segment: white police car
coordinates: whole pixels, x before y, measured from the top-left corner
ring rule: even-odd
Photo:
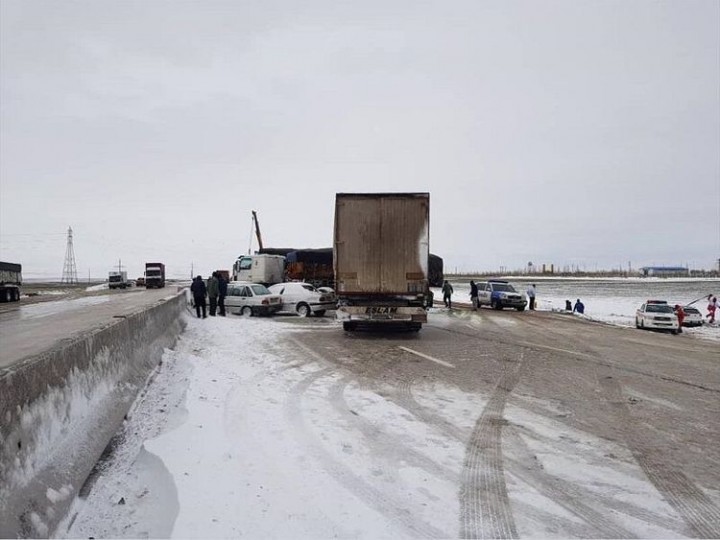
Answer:
[[[647,300],[636,312],[635,322],[636,328],[643,329],[649,329],[669,331],[674,334],[678,333],[679,326],[678,319],[673,308],[665,300]]]
[[[478,292],[478,298],[479,306],[488,305],[495,309],[499,310],[508,307],[514,308],[519,311],[523,311],[527,305],[527,301],[524,294],[519,293],[508,281],[502,280],[488,280],[487,282],[477,282]]]

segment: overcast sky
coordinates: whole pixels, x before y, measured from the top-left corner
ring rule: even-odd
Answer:
[[[579,266],[589,269],[656,264],[712,268],[720,255],[720,1],[704,1],[396,1],[105,1],[49,2],[0,0],[0,260],[23,263],[25,277],[61,277],[69,225],[74,230],[74,249],[79,278],[104,277],[120,258],[132,277],[141,276],[145,261],[164,261],[175,277],[227,267],[251,246],[251,209],[258,212],[264,243],[271,247],[331,247],[335,192],[428,191],[431,195],[431,250],[445,259],[446,270],[520,269],[529,263]]]

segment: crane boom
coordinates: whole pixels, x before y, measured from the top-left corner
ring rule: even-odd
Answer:
[[[263,244],[261,236],[259,224],[256,211],[252,210],[252,216],[254,223],[255,227],[255,231],[258,242],[259,250],[263,250]]]

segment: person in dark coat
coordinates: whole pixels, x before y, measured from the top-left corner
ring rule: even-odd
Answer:
[[[473,311],[477,311],[478,307],[478,288],[476,284],[472,279],[470,282],[470,294],[471,302],[473,307]]]
[[[227,282],[222,274],[218,274],[218,285],[219,293],[218,302],[219,316],[226,316],[225,306],[224,302],[227,294]]]
[[[443,299],[444,303],[447,308],[451,308],[451,296],[454,292],[453,288],[449,282],[445,279],[442,289],[443,295]]]
[[[578,298],[573,308],[573,312],[575,313],[576,312],[580,314],[584,314],[585,305]]]
[[[207,293],[209,300],[210,316],[215,316],[216,314],[218,297],[219,295],[219,285],[217,277],[217,272],[213,272],[211,276],[207,281]]]
[[[191,286],[191,290],[193,297],[193,301],[196,309],[197,317],[200,318],[202,308],[202,317],[203,319],[207,317],[206,312],[206,302],[205,298],[207,292],[205,284],[199,274],[194,280]]]

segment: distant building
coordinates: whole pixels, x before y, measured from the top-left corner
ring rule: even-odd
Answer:
[[[686,277],[690,275],[690,270],[686,267],[666,267],[643,267],[640,269],[643,276],[648,277]]]

